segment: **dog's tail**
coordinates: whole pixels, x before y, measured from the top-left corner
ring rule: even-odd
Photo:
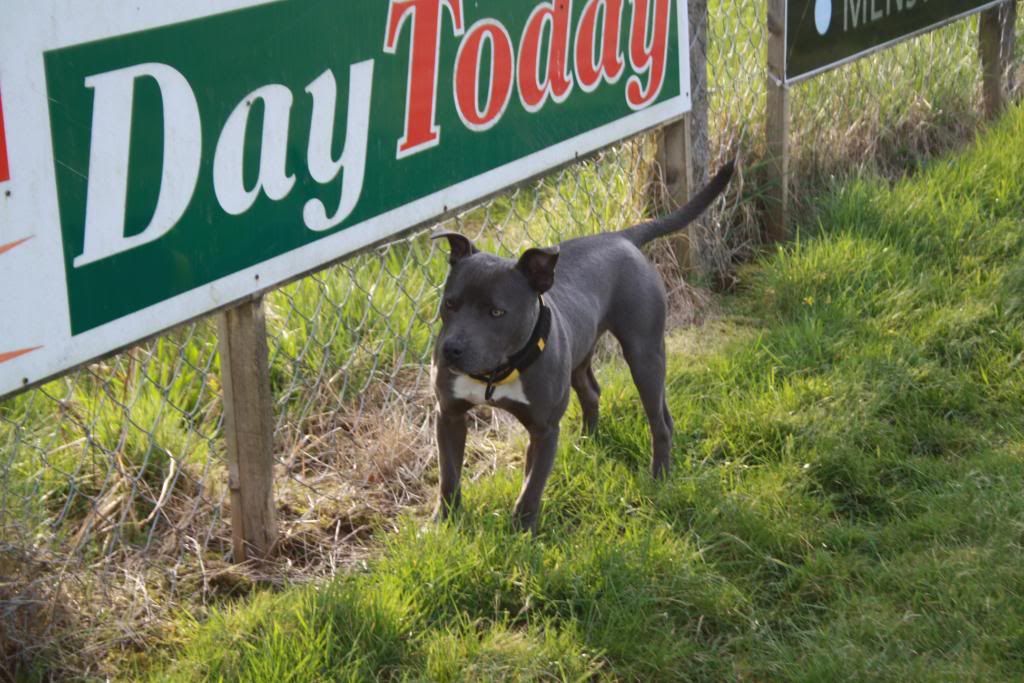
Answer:
[[[699,216],[723,191],[729,182],[734,172],[735,160],[730,160],[718,172],[704,188],[683,207],[668,215],[623,230],[619,233],[638,247],[683,228]]]

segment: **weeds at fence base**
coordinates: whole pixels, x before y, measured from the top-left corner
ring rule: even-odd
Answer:
[[[0,546],[0,669],[24,678],[45,680],[117,674],[132,657],[150,656],[153,642],[173,642],[173,619],[183,611],[199,618],[206,607],[247,596],[254,590],[308,582],[355,569],[375,551],[378,534],[389,531],[400,512],[413,508],[427,514],[437,480],[430,470],[435,457],[431,445],[432,398],[426,389],[409,389],[404,403],[392,400],[385,406],[364,406],[357,415],[343,410],[327,411],[308,417],[299,428],[282,430],[278,437],[279,460],[275,481],[280,537],[268,562],[230,563],[230,504],[223,487],[224,471],[197,472],[185,465],[178,484],[160,507],[160,533],[144,551],[103,555],[91,561],[80,544],[83,528],[102,533],[102,519],[113,514],[116,488],[110,488],[96,514],[87,514],[68,541],[80,550],[67,555],[53,539],[43,539],[32,547],[8,544]],[[467,463],[468,482],[513,463],[511,419],[482,412],[474,418],[470,445],[475,455]],[[13,530],[4,537],[24,537],[23,533]]]

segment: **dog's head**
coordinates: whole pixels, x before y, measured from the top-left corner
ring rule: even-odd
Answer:
[[[468,374],[487,374],[502,365],[529,341],[538,317],[540,295],[552,287],[558,255],[558,247],[528,249],[517,262],[479,251],[465,236],[451,232],[436,232],[431,239],[446,238],[449,244],[451,269],[444,288],[440,311],[442,326],[436,342],[438,360],[459,371]]]

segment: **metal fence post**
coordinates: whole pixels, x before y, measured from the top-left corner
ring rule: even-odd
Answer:
[[[1002,53],[1007,61],[1005,70],[1006,88],[1009,98],[1016,100],[1020,94],[1018,89],[1022,85],[1017,80],[1017,75],[1015,58],[1016,54],[1016,29],[1019,7],[1021,0],[1008,0],[1006,6],[1006,13],[1003,28],[1003,49]]]
[[[702,187],[707,180],[709,171],[708,96],[707,44],[708,12],[707,0],[688,0],[688,7],[690,38],[691,102],[692,106],[688,121],[687,137],[689,166],[688,178],[690,194]],[[689,265],[691,269],[706,275],[712,272],[721,259],[710,256],[709,251],[714,249],[716,244],[714,240],[709,239],[708,228],[709,223],[706,213],[689,225],[688,233],[690,249],[689,254]]]
[[[277,536],[273,490],[273,413],[268,361],[268,350],[263,298],[260,297],[218,314],[224,408],[224,424],[229,470],[233,556],[236,563],[269,555]]]
[[[788,225],[789,119],[789,92],[784,82],[785,46],[785,0],[769,0],[767,16],[767,83],[766,136],[768,185],[766,191],[768,206],[765,238],[769,243],[784,240],[788,235]]]
[[[1009,71],[1011,67],[1014,48],[1016,8],[1015,0],[1009,0],[980,13],[978,22],[979,40],[979,52],[982,69],[983,110],[986,118],[993,119],[999,116],[1006,107],[1008,102]]]

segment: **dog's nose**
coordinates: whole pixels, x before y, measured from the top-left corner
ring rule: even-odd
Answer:
[[[450,362],[456,362],[464,355],[464,349],[462,344],[452,340],[447,340],[443,346],[443,353],[446,360]]]

